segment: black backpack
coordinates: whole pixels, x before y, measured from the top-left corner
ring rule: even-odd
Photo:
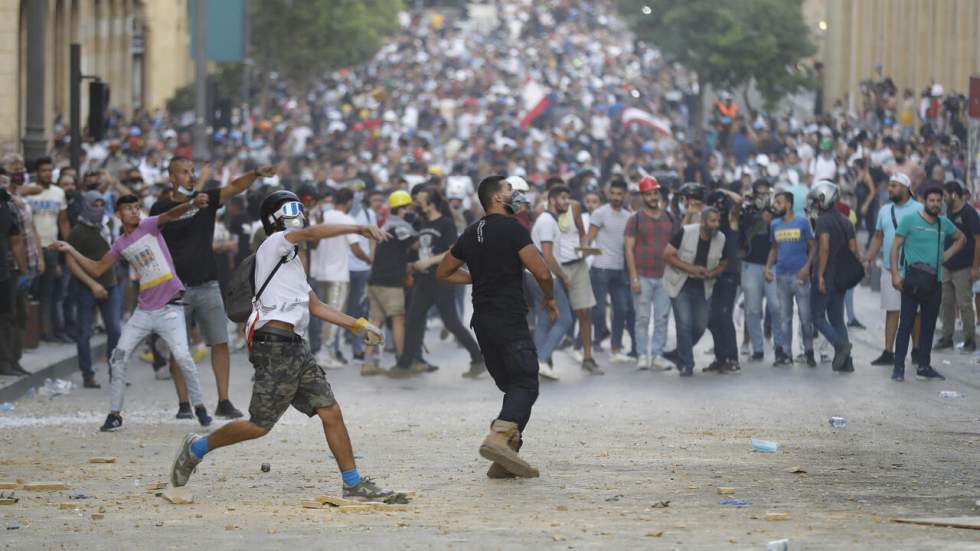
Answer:
[[[247,321],[252,312],[254,305],[278,270],[288,259],[288,254],[283,256],[267,277],[256,294],[254,285],[255,267],[255,254],[253,253],[245,258],[239,266],[235,269],[230,278],[223,296],[227,316],[232,322],[241,323]],[[298,247],[293,249],[295,255],[298,251]]]

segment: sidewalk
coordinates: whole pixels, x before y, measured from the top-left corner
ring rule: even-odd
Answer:
[[[75,343],[66,344],[48,343],[44,342],[37,349],[25,350],[20,364],[32,374],[25,376],[0,376],[0,402],[13,401],[23,396],[29,389],[42,386],[46,378],[68,378],[78,372],[77,352]],[[91,348],[94,365],[104,364],[105,345],[106,339],[105,335],[96,335],[91,338]]]

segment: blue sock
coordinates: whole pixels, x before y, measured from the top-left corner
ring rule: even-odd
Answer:
[[[361,480],[361,476],[356,468],[346,471],[342,471],[342,476],[343,482],[345,486],[354,486]]]
[[[210,450],[208,440],[208,436],[205,436],[198,439],[192,443],[190,448],[193,453],[200,459],[204,457]]]

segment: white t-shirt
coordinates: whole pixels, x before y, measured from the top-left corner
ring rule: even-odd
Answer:
[[[356,224],[363,225],[377,225],[377,215],[373,210],[366,208],[361,208],[353,218]],[[351,250],[348,256],[348,263],[349,271],[370,271],[371,265],[355,256]],[[354,235],[355,241],[365,254],[370,254],[370,241],[365,237],[358,235]]]
[[[827,158],[820,154],[812,163],[811,173],[814,183],[821,180],[831,180],[835,178],[837,173],[836,162],[833,157]]]
[[[309,295],[311,291],[302,262],[295,252],[295,246],[286,239],[287,232],[280,231],[274,233],[265,239],[256,252],[254,282],[256,293],[283,256],[288,254],[288,259],[274,275],[260,297],[257,307],[252,316],[259,315],[254,327],[257,330],[270,320],[282,321],[293,325],[296,334],[305,336],[309,322]]]
[[[350,246],[358,242],[356,235],[346,234],[321,240],[316,248],[312,249],[310,265],[310,276],[317,281],[326,281],[345,282],[349,281],[349,262]],[[337,210],[332,210],[324,213],[322,223],[333,224],[352,225],[356,224],[355,220],[347,214]]]
[[[579,253],[576,249],[580,246],[579,234],[573,218],[573,211],[570,206],[565,213],[559,216],[559,226],[560,236],[558,245],[556,251],[556,258],[558,262],[564,264],[575,260],[581,258]]]
[[[613,209],[609,204],[605,204],[595,210],[592,214],[589,225],[599,228],[594,245],[602,250],[602,254],[596,257],[593,262],[594,267],[613,270],[623,270],[625,266],[624,245],[625,239],[624,235],[627,222],[633,213],[624,207],[617,210]]]
[[[542,242],[551,242],[554,248],[553,251],[557,259],[557,248],[560,234],[560,230],[558,224],[551,212],[546,211],[539,214],[532,228],[531,235],[532,242],[539,251],[543,252]]]
[[[52,185],[40,193],[25,197],[33,212],[33,218],[40,240],[40,245],[45,248],[58,238],[58,217],[61,211],[67,209],[67,202],[64,190],[58,186]]]

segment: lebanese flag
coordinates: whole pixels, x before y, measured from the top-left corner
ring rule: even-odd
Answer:
[[[522,92],[522,97],[524,112],[520,121],[520,127],[526,129],[550,106],[550,101],[544,87],[532,80],[527,83]]]
[[[665,119],[654,115],[646,111],[633,107],[623,109],[622,118],[622,126],[626,127],[632,124],[639,124],[661,133],[668,137],[672,137],[672,133],[669,122]]]

